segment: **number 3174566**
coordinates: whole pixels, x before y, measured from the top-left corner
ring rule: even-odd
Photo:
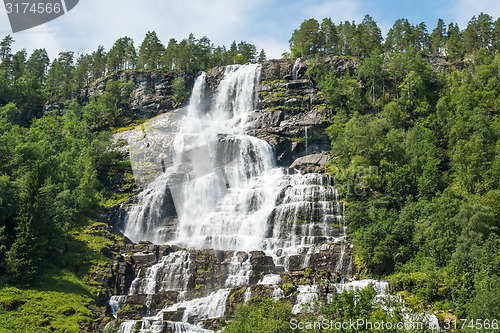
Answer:
[[[5,6],[8,14],[14,13],[17,14],[53,14],[51,13],[59,14],[63,10],[60,3],[49,3],[40,2],[36,3],[6,3]]]

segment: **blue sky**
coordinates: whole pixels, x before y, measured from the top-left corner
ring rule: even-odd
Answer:
[[[59,51],[73,51],[77,54],[93,52],[100,44],[108,50],[119,37],[128,36],[134,39],[138,47],[149,30],[155,30],[166,45],[171,37],[180,41],[192,32],[198,38],[206,35],[215,45],[229,45],[234,40],[243,40],[255,44],[260,51],[263,47],[269,58],[279,58],[281,53],[288,50],[288,41],[294,29],[298,28],[303,19],[331,17],[335,24],[345,20],[361,22],[365,14],[371,15],[385,33],[397,19],[404,17],[414,24],[425,22],[430,32],[435,27],[438,18],[443,18],[446,23],[455,22],[463,29],[472,16],[484,12],[490,14],[496,19],[500,16],[500,0],[424,0],[418,1],[358,0],[212,0],[81,0],[79,4],[67,14],[51,22],[24,32],[13,34],[15,40],[14,49],[26,48],[28,53],[37,48],[46,48],[51,58],[56,57]],[[1,5],[0,14],[0,36],[5,36],[11,32],[5,9]]]

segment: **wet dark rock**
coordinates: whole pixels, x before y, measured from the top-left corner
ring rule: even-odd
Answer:
[[[202,325],[204,329],[215,331],[219,331],[220,329],[226,325],[225,319],[223,318],[213,318],[211,319],[207,319],[202,321]]]
[[[327,152],[320,153],[316,153],[297,158],[290,166],[290,168],[294,168],[299,170],[303,173],[318,173],[325,172],[327,163],[331,160],[331,155]]]
[[[167,321],[180,322],[182,321],[185,310],[185,308],[179,308],[178,310],[174,311],[167,311],[163,312],[163,320]]]
[[[236,287],[232,288],[229,294],[226,304],[226,310],[225,312],[226,318],[231,318],[234,316],[236,307],[239,304],[243,303],[244,299],[244,295],[247,288],[250,288],[250,286],[238,286],[240,287]]]
[[[272,274],[276,273],[276,267],[273,261],[272,257],[268,256],[267,257],[263,251],[250,251],[251,258],[250,256],[250,262],[252,266],[252,271],[250,275],[250,284],[252,285],[257,283],[261,279],[263,275],[268,274]]]

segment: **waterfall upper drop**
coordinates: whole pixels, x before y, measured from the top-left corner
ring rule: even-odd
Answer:
[[[196,79],[189,106],[173,116],[160,117],[145,126],[149,129],[131,151],[133,168],[144,178],[154,178],[139,196],[137,204],[131,209],[124,231],[125,235],[134,241],[148,241],[173,244],[183,247],[206,248],[243,251],[262,250],[274,258],[277,264],[287,267],[289,255],[300,253],[301,248],[339,241],[343,236],[338,227],[343,222],[336,189],[320,174],[288,174],[286,169],[277,168],[274,154],[268,143],[255,137],[245,134],[252,124],[249,117],[257,106],[257,90],[260,83],[261,65],[226,66],[225,74],[216,91],[211,94],[206,82],[206,75],[202,74]],[[144,165],[155,165],[156,174],[145,177]],[[147,140],[147,147],[158,147],[156,155],[143,153]],[[305,252],[302,266],[306,264],[311,251]],[[171,212],[174,203],[176,212]]]

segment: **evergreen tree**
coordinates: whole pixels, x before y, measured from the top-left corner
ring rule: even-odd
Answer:
[[[156,69],[160,69],[161,60],[165,52],[165,48],[157,36],[156,32],[152,31],[147,33],[146,36],[139,49],[138,62],[138,68]]]
[[[100,46],[99,46],[97,50],[92,53],[91,57],[92,59],[90,71],[91,79],[95,81],[96,80],[100,78],[105,76],[106,72],[106,64],[107,60],[106,58],[106,54],[104,50],[104,47]]]
[[[324,18],[321,24],[321,32],[324,37],[324,52],[328,54],[333,54],[338,53],[339,36],[337,26],[332,22],[331,18]]]
[[[167,69],[169,70],[173,70],[177,67],[176,61],[178,49],[177,41],[173,38],[171,38],[168,44],[164,55],[162,61],[162,66]]]
[[[61,52],[58,58],[54,60],[48,72],[46,90],[49,99],[55,99],[68,97],[71,92],[73,88],[73,77],[74,73],[73,56],[73,52]]]
[[[471,53],[482,48],[490,48],[492,45],[493,30],[493,26],[492,17],[486,14],[482,13],[478,16],[473,16],[469,22],[467,27],[463,33],[463,39],[465,51],[467,53]]]
[[[23,50],[16,52],[12,58],[12,79],[14,83],[24,75],[27,57],[26,50],[23,49]]]
[[[307,55],[314,54],[323,47],[320,44],[320,33],[319,24],[317,20],[313,19],[303,21],[300,28],[294,31],[290,40],[289,39],[290,47],[292,53],[292,57],[306,57]]]
[[[381,31],[374,20],[368,15],[366,15],[363,20],[361,24],[357,28],[358,30],[357,35],[359,36],[360,52],[361,56],[366,56],[370,55],[373,51],[381,47],[382,36]]]
[[[238,44],[238,53],[240,57],[237,63],[243,64],[248,63],[254,63],[256,60],[257,51],[255,46],[249,43],[242,41]]]
[[[459,28],[457,24],[450,23],[448,27],[448,32],[446,46],[446,52],[449,57],[453,60],[458,60],[463,58],[464,52],[464,46],[462,40],[462,36]]]
[[[414,45],[417,49],[418,51],[423,52],[428,52],[429,48],[430,48],[429,43],[429,36],[426,25],[424,22],[422,22],[414,28]]]
[[[4,62],[5,60],[9,60],[12,56],[11,50],[11,46],[14,41],[14,39],[9,35],[5,36],[0,43],[0,62]]]
[[[82,55],[77,59],[74,74],[75,88],[78,89],[88,85],[90,82],[91,76],[92,60],[93,60],[91,55],[86,54]]]
[[[430,36],[430,53],[434,55],[444,55],[444,51],[446,34],[446,26],[443,20],[440,18],[438,21],[437,26],[432,32]]]
[[[398,52],[402,52],[404,51],[413,44],[413,36],[414,34],[412,25],[408,21],[408,20],[403,18],[397,20],[388,32],[385,44],[386,49],[390,51]]]
[[[266,61],[267,57],[266,58],[266,54],[264,50],[265,49],[262,49],[259,54],[259,56],[257,60],[257,62],[262,62]]]
[[[14,243],[6,255],[7,272],[12,283],[24,285],[28,284],[36,277],[40,270],[43,258],[46,253],[47,242],[48,242],[46,230],[48,229],[46,208],[46,199],[41,189],[43,182],[41,171],[38,163],[35,163],[30,172],[28,172],[20,194],[20,209],[18,216],[16,231],[16,238]]]
[[[110,50],[107,56],[107,68],[108,72],[115,72],[121,70],[127,69],[131,67],[131,63],[135,57],[135,49],[134,44],[132,39],[128,37],[125,37],[118,39]],[[132,51],[134,53],[131,55],[127,54]]]
[[[36,81],[40,84],[44,84],[46,80],[47,72],[48,67],[50,63],[50,60],[47,53],[45,49],[36,49],[31,55],[26,63],[26,70],[25,75],[29,78]]]
[[[499,18],[495,21],[493,29],[493,46],[494,50],[499,51],[500,51],[500,18]]]

